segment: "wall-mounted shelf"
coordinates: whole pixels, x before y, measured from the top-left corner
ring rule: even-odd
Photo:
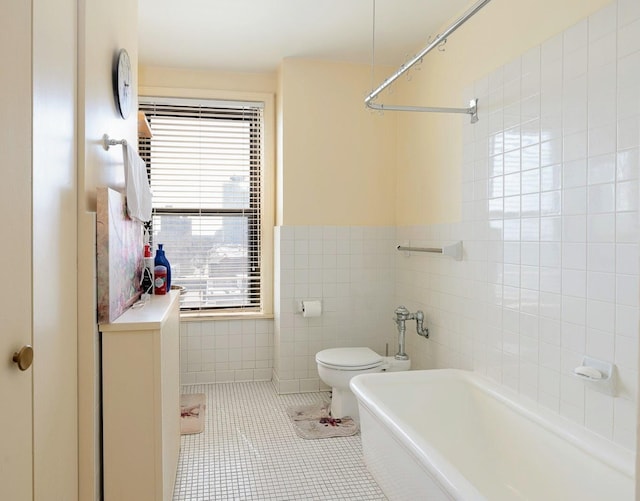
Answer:
[[[138,113],[138,136],[144,138],[152,138],[152,132],[148,121],[144,112],[140,111]]]

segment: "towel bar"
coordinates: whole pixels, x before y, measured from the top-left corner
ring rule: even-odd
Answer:
[[[396,249],[400,251],[413,252],[421,252],[438,253],[450,256],[457,260],[462,260],[462,240],[455,243],[441,248],[414,247],[398,245],[397,244]]]

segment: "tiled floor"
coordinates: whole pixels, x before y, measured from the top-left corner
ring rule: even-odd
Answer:
[[[284,410],[289,406],[309,404],[328,399],[327,392],[286,395],[277,395],[270,382],[208,384],[187,386],[183,388],[183,393],[205,393],[207,397],[206,423],[204,433],[182,436],[180,457],[173,500],[207,501],[214,500],[348,500],[357,501],[386,499],[363,465],[360,436],[310,440],[298,438]]]

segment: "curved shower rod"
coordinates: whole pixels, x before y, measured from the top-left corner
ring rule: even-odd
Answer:
[[[471,115],[471,123],[478,122],[477,109],[477,99],[471,100],[468,108],[425,107],[419,106],[412,106],[390,105],[378,104],[373,102],[378,95],[398,78],[418,62],[421,61],[426,54],[439,45],[450,35],[483,7],[492,0],[480,0],[451,25],[439,35],[419,53],[409,61],[405,63],[391,76],[384,80],[382,84],[368,95],[365,99],[365,105],[369,108],[377,110],[429,112],[450,113],[458,113]]]

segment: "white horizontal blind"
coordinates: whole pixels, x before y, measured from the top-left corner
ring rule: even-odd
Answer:
[[[191,310],[222,308],[260,309],[261,229],[261,177],[263,116],[261,103],[209,102],[184,100],[169,102],[164,99],[140,98],[140,107],[150,124],[154,136],[150,139],[140,139],[139,150],[147,165],[153,198],[152,238],[154,245],[162,243],[171,266],[173,284],[184,286],[186,290],[181,299],[181,308]]]

